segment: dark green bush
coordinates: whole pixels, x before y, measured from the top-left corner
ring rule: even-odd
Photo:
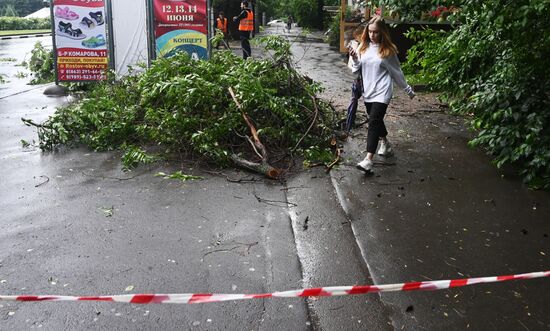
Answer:
[[[407,77],[407,81],[411,84],[427,84],[429,88],[434,88],[436,77],[437,69],[440,64],[442,59],[438,57],[440,47],[448,37],[449,32],[428,29],[422,30],[412,28],[404,35],[408,38],[416,42],[407,52],[407,61],[402,64],[402,69]]]
[[[303,27],[314,28],[312,27],[318,28],[321,22],[322,18],[318,14],[317,0],[295,0],[292,4],[292,11],[295,19],[298,24]]]
[[[434,87],[444,92],[443,97],[449,101],[453,110],[472,116],[471,124],[478,134],[470,145],[484,147],[494,158],[494,162],[499,167],[507,163],[517,164],[524,179],[531,187],[550,189],[550,79],[550,67],[546,61],[550,51],[550,27],[548,17],[550,6],[549,1],[538,1],[520,0],[511,2],[503,0],[480,1],[465,0],[461,9],[457,29],[447,34],[432,33],[415,48],[421,50],[421,56],[412,56],[410,65],[420,70]]]
[[[426,13],[430,17],[429,13],[439,7],[448,7],[456,6],[460,7],[463,1],[461,0],[381,0],[379,1],[373,1],[376,6],[384,6],[385,10],[394,13],[398,13],[401,20],[408,21],[412,21],[421,19],[426,19]]]
[[[18,16],[23,17],[32,13],[44,7],[44,2],[46,1],[40,0],[0,0],[0,16]]]
[[[43,18],[45,19],[37,18],[33,18],[11,17],[0,17],[0,30],[34,30],[47,29],[51,28],[51,22],[50,18]]]
[[[54,58],[54,54],[52,49],[47,49],[38,41],[31,52],[31,57],[27,65],[28,69],[30,70],[34,77],[30,83],[31,85],[48,83],[49,82],[53,82],[55,79]]]
[[[330,31],[328,35],[328,42],[331,46],[338,47],[340,42],[340,27],[341,15],[341,11],[338,11],[338,14],[334,16],[331,22],[330,27]]]

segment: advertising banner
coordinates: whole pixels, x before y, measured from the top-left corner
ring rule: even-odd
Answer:
[[[207,0],[153,0],[154,31],[156,58],[169,57],[179,51],[184,51],[191,55],[194,59],[208,59],[208,29]]]
[[[53,19],[55,26],[55,43],[57,63],[57,81],[70,81],[74,82],[85,81],[96,81],[106,79],[106,72],[108,68],[108,57],[106,36],[105,5],[105,0],[53,0]]]

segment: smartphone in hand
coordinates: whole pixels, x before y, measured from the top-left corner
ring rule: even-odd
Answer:
[[[351,57],[353,57],[355,59],[357,58],[357,54],[354,48],[350,46],[348,46],[348,51]]]

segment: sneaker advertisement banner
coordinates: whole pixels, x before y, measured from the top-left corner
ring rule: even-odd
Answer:
[[[155,45],[155,53],[157,58],[164,58],[172,56],[179,51],[184,51],[191,55],[194,59],[208,59],[208,27],[207,4],[207,0],[153,0],[154,31]]]
[[[55,34],[54,38],[56,51],[57,75],[58,81],[74,82],[89,81],[97,81],[106,79],[106,72],[108,68],[108,46],[106,41],[105,6],[105,0],[53,0],[53,19],[55,26]]]

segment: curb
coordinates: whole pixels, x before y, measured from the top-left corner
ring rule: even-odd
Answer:
[[[51,36],[53,34],[49,33],[42,33],[38,34],[22,35],[18,35],[4,36],[0,37],[0,40],[20,39],[26,38],[41,37]]]

